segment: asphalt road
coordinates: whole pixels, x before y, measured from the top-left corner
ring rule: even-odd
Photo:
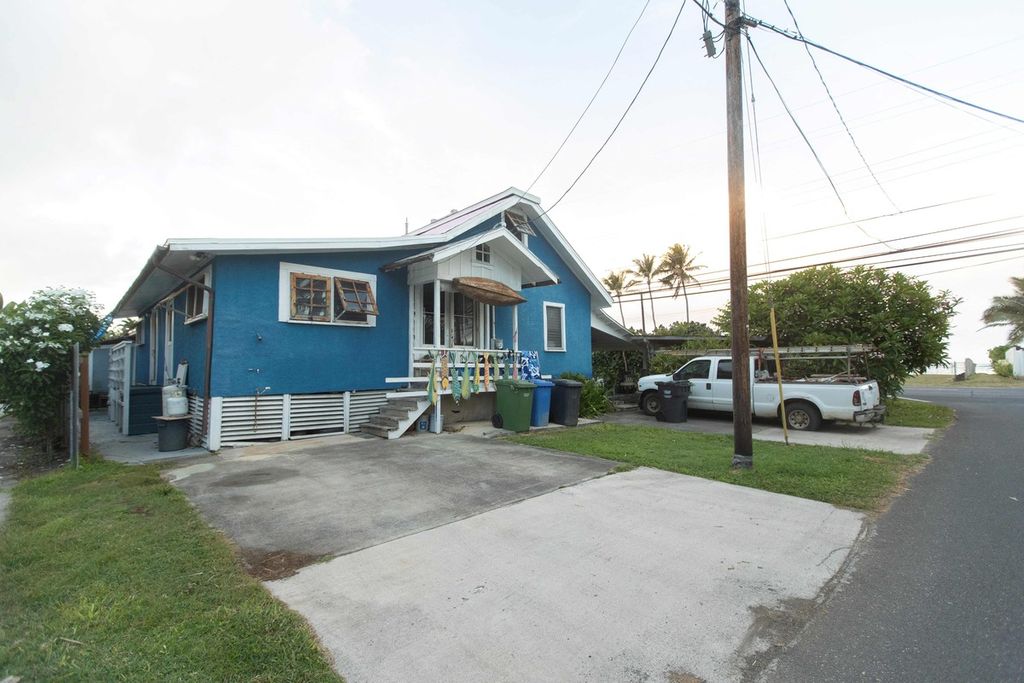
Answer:
[[[907,397],[929,400],[956,408],[959,420],[931,450],[933,461],[910,482],[910,488],[881,519],[854,566],[852,574],[787,652],[783,653],[768,681],[1024,681],[1024,391],[1009,389],[908,390]]]

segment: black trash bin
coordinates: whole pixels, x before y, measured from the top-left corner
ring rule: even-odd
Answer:
[[[190,415],[184,416],[158,416],[154,418],[157,424],[158,446],[158,451],[163,452],[183,450],[188,446]]]
[[[550,412],[550,422],[567,426],[577,426],[579,417],[582,383],[577,381],[565,379],[555,379],[552,394]]]
[[[656,415],[657,420],[672,423],[681,423],[687,420],[688,397],[690,390],[690,382],[686,380],[677,381],[657,382],[658,391],[660,400],[660,409]]]

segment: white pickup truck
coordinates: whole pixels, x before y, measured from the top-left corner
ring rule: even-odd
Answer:
[[[788,428],[795,430],[817,430],[824,421],[834,420],[859,423],[883,421],[886,407],[881,404],[879,387],[876,381],[853,383],[845,379],[808,379],[782,382]],[[660,398],[656,383],[672,380],[689,380],[691,384],[688,405],[689,409],[697,409],[732,412],[732,360],[728,357],[703,356],[690,361],[671,374],[644,376],[639,381],[640,409],[652,416],[660,410]],[[758,368],[758,358],[750,357],[752,413],[759,417],[781,417],[778,382],[767,378],[768,372]]]

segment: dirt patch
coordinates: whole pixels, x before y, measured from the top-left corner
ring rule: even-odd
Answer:
[[[228,475],[212,482],[210,486],[227,487],[242,487],[276,483],[286,479],[298,476],[300,472],[296,469],[272,467],[252,470]]]
[[[782,602],[778,606],[770,607],[761,605],[750,608],[754,618],[754,622],[749,629],[740,651],[748,650],[752,645],[756,650],[745,657],[742,680],[746,682],[756,680],[767,665],[774,660],[810,620],[819,604],[817,600],[793,598]]]
[[[321,560],[321,556],[300,553],[289,551],[271,551],[243,548],[240,552],[244,567],[249,574],[262,581],[269,581],[285,578],[293,575],[300,569]]]
[[[685,672],[671,671],[666,674],[666,681],[669,683],[706,683],[705,679],[699,677]]]
[[[56,450],[49,455],[27,442],[14,431],[15,420],[9,416],[0,417],[0,488],[13,485],[17,480],[59,468],[67,462],[67,454]]]

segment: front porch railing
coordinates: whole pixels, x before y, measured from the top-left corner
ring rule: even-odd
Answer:
[[[443,367],[447,367],[449,380],[447,388],[439,390],[441,394],[448,395],[452,393],[452,378],[457,374],[460,380],[465,377],[465,368],[469,368],[471,381],[478,386],[477,392],[495,392],[494,382],[499,379],[510,379],[518,376],[517,367],[521,353],[510,349],[493,349],[458,347],[430,347],[414,347],[412,351],[411,376],[398,378],[388,378],[388,383],[407,383],[415,390],[425,390],[432,368],[438,378],[442,372]],[[446,354],[447,363],[442,361]],[[485,362],[486,355],[489,362]]]

